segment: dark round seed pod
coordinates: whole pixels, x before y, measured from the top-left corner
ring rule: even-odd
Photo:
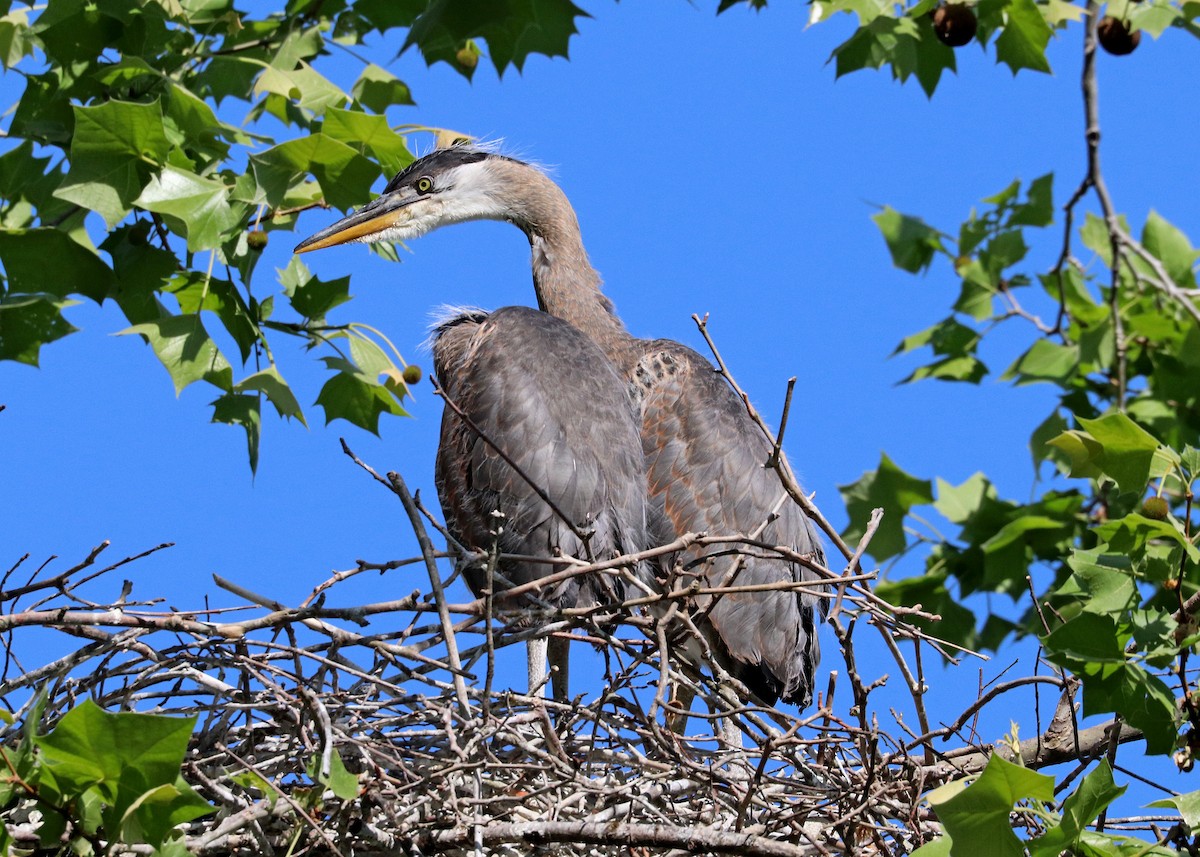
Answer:
[[[1097,31],[1099,43],[1108,53],[1119,56],[1127,55],[1131,53],[1138,47],[1141,37],[1140,31],[1131,31],[1127,23],[1120,19],[1110,16],[1105,16],[1098,25]]]
[[[936,8],[932,14],[932,22],[936,36],[945,45],[955,48],[968,44],[976,35],[978,23],[974,12],[968,5],[960,3],[947,3]]]
[[[247,246],[253,251],[261,251],[267,246],[268,240],[267,234],[261,230],[255,230],[248,233],[247,238]]]
[[[402,377],[406,385],[414,385],[420,382],[423,374],[420,366],[413,364],[409,364],[403,368]]]

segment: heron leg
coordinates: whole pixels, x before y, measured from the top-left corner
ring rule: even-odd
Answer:
[[[719,743],[729,755],[728,773],[730,780],[749,780],[754,774],[744,747],[742,732],[732,711],[740,707],[741,702],[731,688],[721,685],[718,689],[719,700],[727,706],[724,711],[713,711],[720,714],[717,738]]]
[[[528,693],[544,698],[546,694],[547,664],[547,640],[544,636],[528,641],[526,645],[527,651],[528,681]]]
[[[570,641],[566,636],[552,636],[547,640],[542,641],[548,643],[547,650],[548,659],[551,670],[551,678],[553,698],[556,702],[566,703],[569,699],[569,651]]]

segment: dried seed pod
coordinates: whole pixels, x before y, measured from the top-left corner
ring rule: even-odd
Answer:
[[[976,35],[978,23],[974,12],[968,5],[960,3],[947,3],[936,8],[932,14],[932,21],[935,33],[941,42],[953,48],[960,47],[970,42]]]

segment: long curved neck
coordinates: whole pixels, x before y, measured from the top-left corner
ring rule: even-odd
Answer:
[[[584,247],[577,218],[563,191],[541,172],[524,164],[510,161],[510,168],[524,171],[520,182],[513,185],[524,188],[519,198],[510,200],[513,222],[525,232],[531,244],[533,281],[539,309],[569,322],[589,336],[622,371],[629,371],[636,361],[635,342],[615,313],[612,301],[602,293],[600,275],[591,265]]]

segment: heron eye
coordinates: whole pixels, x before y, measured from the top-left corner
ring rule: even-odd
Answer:
[[[433,180],[429,177],[420,177],[417,181],[415,186],[417,191],[422,194],[427,194],[432,192],[434,185]]]

